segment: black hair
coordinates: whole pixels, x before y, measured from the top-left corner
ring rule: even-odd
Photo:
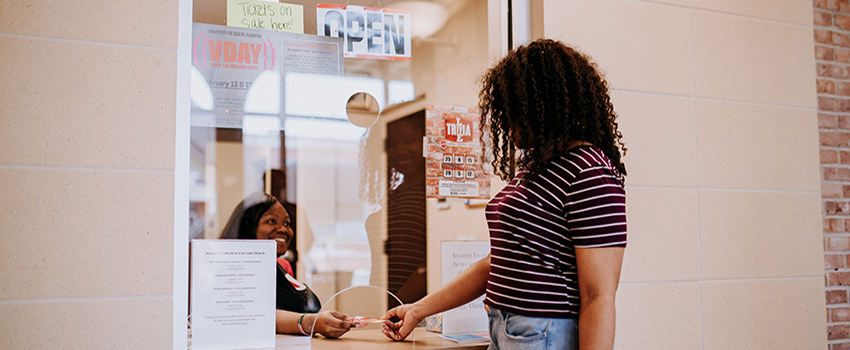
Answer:
[[[280,202],[274,197],[264,193],[253,193],[245,198],[236,206],[227,223],[221,233],[220,239],[256,239],[256,231],[263,214],[276,203]]]
[[[482,142],[489,134],[492,147],[494,173],[507,182],[511,180],[518,169],[525,169],[524,181],[533,181],[535,177],[547,164],[551,157],[564,155],[569,145],[577,140],[587,142],[597,147],[609,158],[623,181],[626,174],[625,166],[621,160],[626,150],[621,140],[622,135],[618,129],[617,116],[610,101],[608,86],[590,58],[559,41],[547,39],[540,39],[511,51],[498,63],[485,73],[479,102],[482,133]],[[519,145],[515,145],[514,140],[520,140]]]

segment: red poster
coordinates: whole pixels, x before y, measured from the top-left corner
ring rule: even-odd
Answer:
[[[479,109],[475,108],[437,106],[428,105],[426,109],[426,136],[425,141],[426,173],[426,193],[428,198],[449,198],[490,199],[490,165],[485,162],[484,147],[481,137]]]

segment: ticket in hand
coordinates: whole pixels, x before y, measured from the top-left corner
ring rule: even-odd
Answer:
[[[382,320],[379,318],[373,318],[360,316],[356,316],[351,318],[351,321],[357,323],[382,323],[389,322],[386,320]]]

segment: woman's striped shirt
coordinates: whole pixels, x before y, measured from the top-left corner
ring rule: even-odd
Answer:
[[[624,247],[626,243],[625,191],[618,172],[599,148],[592,146],[580,146],[570,150],[567,155],[553,158],[547,168],[541,171],[533,182],[522,184],[521,180],[525,173],[521,172],[488,203],[485,213],[491,240],[491,267],[487,285],[485,303],[496,308],[524,316],[555,318],[577,318],[579,311],[578,281],[574,248]]]

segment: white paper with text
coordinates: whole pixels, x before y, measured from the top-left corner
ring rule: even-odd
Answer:
[[[192,240],[191,322],[192,328],[192,349],[270,349],[275,347],[276,245],[274,241],[268,240]]]
[[[490,251],[489,241],[441,241],[442,265],[442,284],[444,285],[458,275],[470,265],[487,256]],[[483,302],[484,297],[482,296],[472,302],[442,313],[442,334],[471,333],[486,333],[488,329],[488,317]]]

